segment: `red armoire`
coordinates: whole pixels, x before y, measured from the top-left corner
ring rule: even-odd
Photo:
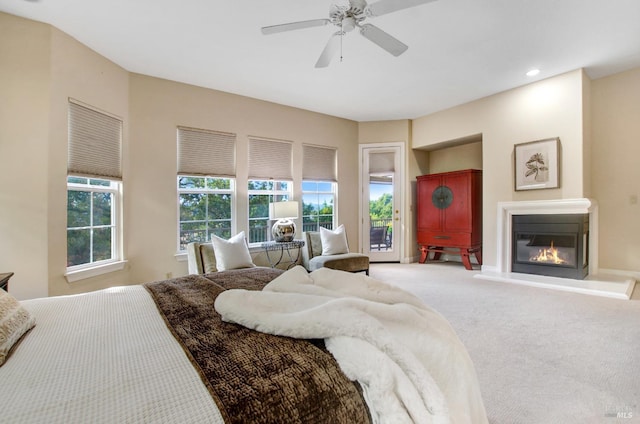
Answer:
[[[421,252],[420,263],[424,263],[428,259],[430,252],[434,253],[433,260],[438,260],[442,253],[448,253],[459,254],[466,269],[472,270],[469,254],[474,254],[479,264],[481,264],[482,234],[482,170],[467,170],[425,175],[417,177],[417,241]]]

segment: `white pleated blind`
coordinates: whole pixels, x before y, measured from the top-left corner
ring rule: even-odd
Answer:
[[[292,174],[292,142],[257,138],[249,138],[249,179],[260,180],[269,180],[290,181],[293,179]]]
[[[395,155],[391,151],[386,153],[371,153],[369,156],[369,173],[391,173],[395,172]]]
[[[303,180],[312,180],[337,182],[337,150],[332,148],[308,145],[303,145]]]
[[[236,169],[236,134],[182,127],[178,127],[177,133],[178,145],[178,174],[183,175],[213,176],[226,177],[235,177]]]
[[[68,173],[82,176],[115,179],[121,180],[122,176],[121,164],[122,152],[122,120],[74,102],[70,101],[69,106],[68,162]]]

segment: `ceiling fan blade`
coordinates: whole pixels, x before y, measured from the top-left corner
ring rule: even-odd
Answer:
[[[408,49],[408,46],[398,40],[374,25],[370,24],[365,24],[360,27],[361,28],[360,32],[363,36],[379,46],[394,56],[398,56],[403,53]]]
[[[322,26],[329,24],[331,21],[328,19],[315,19],[313,20],[301,21],[270,26],[262,27],[261,31],[265,35],[306,28]]]
[[[315,66],[317,68],[322,68],[327,67],[330,63],[332,59],[337,53],[339,49],[340,45],[340,38],[342,32],[338,31],[331,36],[321,54]]]
[[[379,16],[391,13],[408,8],[417,6],[431,2],[436,0],[379,0],[378,2],[371,4],[367,8],[368,14],[371,16]]]

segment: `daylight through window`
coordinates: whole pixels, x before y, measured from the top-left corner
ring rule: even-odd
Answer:
[[[227,239],[232,235],[233,198],[234,194],[234,179],[224,178],[189,176],[178,176],[179,215],[179,250],[186,250],[187,243],[194,242],[209,242],[212,234]]]
[[[114,181],[69,176],[67,180],[68,191],[67,220],[67,267],[89,264],[93,264],[117,259],[117,239],[116,224],[118,195],[120,182]]]
[[[323,227],[327,229],[333,229],[334,225],[335,207],[335,183],[318,181],[303,181],[302,186],[303,212],[303,231],[319,231],[319,227]]]
[[[291,182],[284,181],[248,180],[249,209],[249,234],[248,238],[250,244],[259,243],[272,240],[271,227],[275,221],[269,219],[269,204],[275,202],[291,200],[291,190],[292,186]]]

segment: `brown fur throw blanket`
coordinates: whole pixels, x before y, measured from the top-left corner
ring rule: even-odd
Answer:
[[[370,416],[358,384],[349,380],[341,371],[331,354],[326,351],[322,341],[299,340],[260,333],[235,324],[222,322],[220,315],[214,310],[214,303],[218,295],[229,288],[242,288],[257,291],[283,271],[265,268],[251,268],[207,274],[203,276],[195,275],[145,284],[170,329],[200,374],[227,423],[370,423]]]

